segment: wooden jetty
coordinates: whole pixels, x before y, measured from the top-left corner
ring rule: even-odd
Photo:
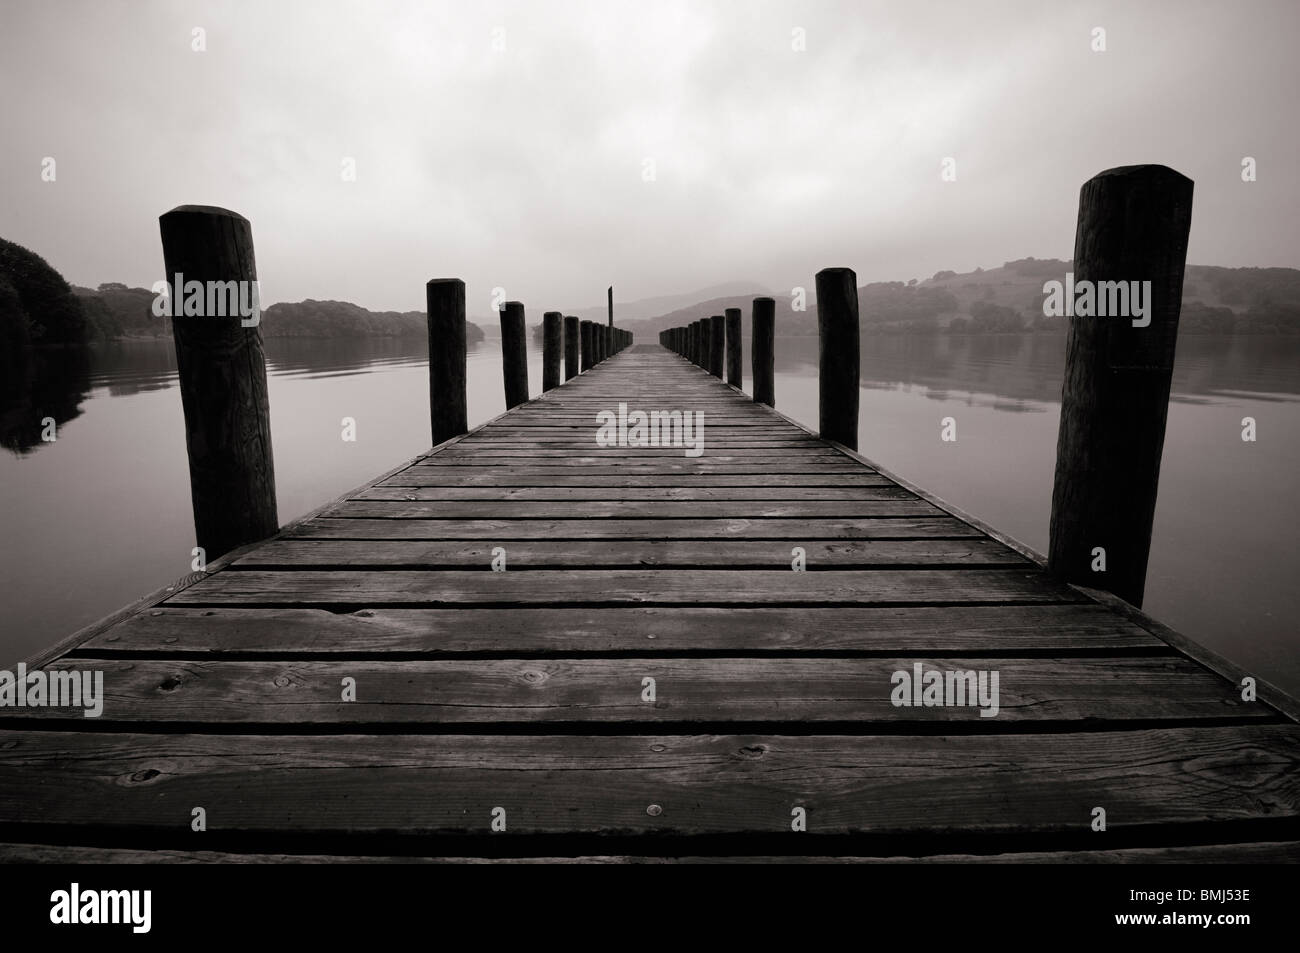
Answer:
[[[454,857],[988,857],[1001,860],[1266,859],[1299,857],[1300,727],[1277,708],[1243,701],[1239,687],[1164,641],[1159,628],[1050,576],[1026,554],[657,345],[636,345],[563,385],[393,471],[37,661],[56,669],[103,669],[108,700],[94,721],[51,709],[6,710],[0,741],[0,806],[8,859],[192,859],[278,855]],[[703,410],[707,452],[595,446],[595,415],[622,402],[630,408]],[[990,719],[972,708],[891,705],[891,673],[926,668],[999,671],[1000,712]],[[794,546],[806,551],[807,572],[791,570]],[[205,811],[206,831],[191,830],[195,807]],[[1106,831],[1092,830],[1096,807],[1105,809]],[[342,701],[345,680],[354,679],[356,701]]]
[[[1139,460],[1130,538],[1105,537],[1115,554],[1135,554],[1120,568],[1129,601],[1073,579],[1089,526],[1053,513],[1054,565],[857,454],[857,300],[852,271],[818,274],[822,350],[821,405],[821,437],[774,410],[771,298],[754,301],[754,399],[740,389],[739,314],[712,317],[635,346],[622,329],[547,313],[544,394],[464,433],[464,284],[429,282],[433,449],[258,542],[265,505],[234,531],[197,507],[239,499],[236,470],[254,491],[270,484],[269,442],[257,382],[241,384],[247,406],[211,401],[231,417],[203,431],[251,435],[223,461],[212,442],[191,453],[198,529],[235,546],[195,573],[29,661],[34,668],[105,673],[102,715],[54,707],[0,708],[0,858],[8,860],[539,860],[1292,861],[1300,858],[1300,705],[1141,613],[1139,604],[1160,453]],[[1123,340],[1072,336],[1057,488],[1090,501],[1088,414],[1068,402],[1079,392],[1105,413],[1113,375],[1088,354],[1110,354],[1134,433],[1162,435],[1172,351],[1129,362]],[[630,439],[636,412],[702,413],[703,453]],[[192,361],[256,350],[239,368],[260,366],[256,329],[192,349]],[[504,366],[525,374],[522,306],[511,302]],[[951,696],[964,677],[996,687],[996,710]],[[245,244],[219,257],[254,276],[250,231],[220,227]],[[947,692],[934,705],[921,689],[935,674]],[[1125,169],[1103,186],[1124,193]]]

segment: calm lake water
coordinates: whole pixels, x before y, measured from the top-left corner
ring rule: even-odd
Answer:
[[[14,388],[0,409],[0,434],[9,450],[0,450],[0,667],[5,667],[189,571],[193,533],[181,407],[170,341],[114,345],[45,369],[26,368],[28,386]],[[1188,335],[1179,342],[1145,607],[1153,615],[1293,694],[1300,694],[1300,548],[1296,474],[1300,472],[1300,340],[1224,339]],[[1065,339],[1040,334],[982,337],[874,337],[864,342],[859,446],[863,455],[1040,551],[1046,551]],[[270,402],[280,520],[286,523],[427,449],[429,436],[425,350],[419,342],[349,342],[268,340]],[[777,405],[783,412],[815,427],[817,415],[816,339],[778,341]],[[470,350],[470,425],[483,422],[504,410],[498,344],[490,341]],[[48,414],[60,421],[55,442],[40,441],[39,419]],[[1258,441],[1241,441],[1241,419],[1256,418]],[[941,419],[956,418],[957,441],[940,441]],[[343,417],[356,419],[357,441],[341,440]],[[529,363],[533,394],[540,392],[540,361]]]

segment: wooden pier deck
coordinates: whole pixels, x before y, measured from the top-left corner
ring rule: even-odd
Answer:
[[[59,669],[104,670],[107,699],[99,719],[49,707],[0,710],[0,858],[16,860],[697,858],[1292,861],[1300,858],[1300,725],[1275,706],[1242,701],[1240,687],[1173,646],[1144,617],[1052,579],[1017,547],[791,422],[662,347],[637,344],[559,387],[389,473],[307,519],[69,640],[32,662]],[[705,451],[597,447],[595,415],[625,402],[631,410],[703,410]],[[998,672],[1000,697],[995,718],[974,707],[894,706],[891,675],[927,669]],[[795,546],[806,551],[807,572],[791,571]],[[495,548],[505,549],[506,572],[491,571]]]

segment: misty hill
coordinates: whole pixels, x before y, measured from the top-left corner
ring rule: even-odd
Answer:
[[[662,315],[673,310],[688,307],[697,302],[737,296],[750,300],[754,297],[770,294],[759,282],[739,281],[713,285],[690,293],[658,296],[625,302],[618,300],[616,291],[614,307],[615,323],[621,326]],[[606,323],[608,316],[607,301],[597,305],[563,313],[577,316],[581,320],[590,320]]]
[[[262,309],[261,328],[265,338],[302,337],[356,338],[365,337],[424,338],[427,334],[426,314],[422,311],[400,312],[374,312],[349,302],[308,300],[302,302],[273,304]],[[171,335],[171,318],[157,317],[152,313],[154,294],[147,289],[130,287],[117,283],[105,283],[95,289],[73,288],[83,307],[103,339],[146,336],[165,337]],[[483,340],[483,331],[472,323],[467,323],[467,342],[473,343]]]
[[[869,283],[858,288],[862,333],[996,333],[1030,331],[1065,333],[1069,320],[1043,316],[1043,282],[1053,279],[1062,280],[1073,264],[1068,260],[1028,258],[1004,263],[1000,268],[963,273],[944,270],[925,280]],[[1300,270],[1285,268],[1230,268],[1190,265],[1186,268],[1180,326],[1182,333],[1300,334]],[[754,294],[740,294],[700,301],[631,325],[640,338],[652,338],[661,330],[722,313],[728,307],[740,307],[748,323]],[[809,282],[807,311],[794,312],[789,293],[775,296],[777,333],[784,335],[815,335],[817,331],[815,289]]]
[[[621,301],[615,298],[614,307],[615,323],[621,327],[644,332],[652,325],[642,322],[663,320],[668,314],[703,306],[711,301],[737,299],[749,303],[754,297],[770,294],[760,283],[751,281],[737,281],[713,285],[688,293],[656,296],[630,301]],[[561,312],[568,315],[605,324],[608,319],[608,302],[597,305]],[[536,317],[537,324],[531,328],[531,336],[540,348],[542,339],[541,318]],[[495,325],[487,330],[489,338],[499,337],[499,328]],[[654,330],[674,326],[671,324],[653,324]],[[530,324],[534,317],[530,311]]]
[[[318,301],[309,299],[298,303],[281,303],[269,306],[262,312],[262,329],[265,337],[394,337],[426,339],[428,333],[427,316],[424,311],[394,312],[373,312],[354,304],[336,301]],[[467,343],[476,343],[484,339],[483,330],[471,322],[466,322]]]

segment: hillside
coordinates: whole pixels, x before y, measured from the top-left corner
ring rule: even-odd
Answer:
[[[859,307],[863,333],[996,333],[1029,331],[1065,333],[1068,320],[1043,316],[1043,282],[1053,279],[1062,280],[1073,264],[1066,260],[1028,258],[1004,263],[1000,268],[963,273],[942,270],[926,280],[870,283],[859,287]],[[1300,270],[1285,268],[1231,268],[1189,265],[1186,270],[1180,325],[1182,333],[1300,334]],[[703,300],[630,325],[642,339],[668,327],[681,326],[737,306],[747,318],[751,312],[752,293]],[[790,293],[775,295],[777,332],[783,335],[813,335],[817,334],[815,288],[809,282],[807,311],[793,312]]]
[[[1043,282],[1062,278],[1072,267],[1068,260],[1027,258],[1004,263],[1000,268],[961,273],[943,270],[924,280],[867,283],[858,289],[863,333],[996,333],[1030,331],[1064,334],[1068,321],[1042,315]],[[0,347],[7,350],[27,345],[78,344],[126,338],[171,336],[170,319],[154,317],[152,291],[109,282],[95,289],[72,287],[37,254],[0,238]],[[1189,264],[1186,270],[1180,330],[1185,333],[1300,334],[1300,270],[1285,268],[1231,268]],[[262,335],[272,338],[422,338],[427,332],[424,311],[374,312],[349,302],[309,300],[268,306],[262,313]],[[739,307],[748,318],[754,296],[765,293],[755,282],[730,282],[690,294],[661,296],[614,304],[618,325],[632,330],[640,340],[652,340],[658,331]],[[775,292],[777,329],[781,335],[816,335],[815,287],[808,282],[806,310],[794,311],[789,290]],[[467,321],[467,340],[471,345],[500,335],[495,321],[483,319],[484,327]],[[571,312],[582,318],[604,322],[606,313],[603,304]],[[540,343],[540,321],[533,324],[533,340]]]
[[[265,338],[306,337],[355,338],[368,337],[386,337],[417,338],[427,336],[427,320],[424,312],[374,312],[349,302],[308,300],[302,302],[274,304],[266,307],[261,314],[261,329]],[[171,334],[171,319],[155,317],[152,312],[154,296],[150,290],[106,282],[95,289],[73,288],[90,319],[105,340],[123,337],[165,337]],[[483,331],[476,325],[467,322],[467,342],[474,343],[483,340]]]

